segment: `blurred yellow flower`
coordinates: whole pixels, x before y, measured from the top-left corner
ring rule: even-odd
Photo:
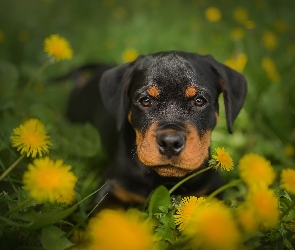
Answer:
[[[124,63],[131,62],[135,60],[136,60],[137,56],[138,58],[138,53],[135,49],[129,48],[131,49],[128,49],[123,52],[123,56],[122,57]]]
[[[77,177],[70,171],[71,169],[71,165],[64,165],[62,160],[53,161],[48,157],[43,158],[35,159],[32,164],[28,164],[28,171],[24,172],[23,178],[24,188],[30,193],[31,197],[37,201],[42,202],[48,201],[53,203],[54,202],[65,202],[70,204],[74,201],[75,197],[74,187],[77,181]]]
[[[248,20],[248,15],[249,17],[248,13],[247,9],[246,9],[243,7],[238,7],[233,10],[233,18],[236,22],[241,23],[243,23]]]
[[[240,159],[238,167],[240,174],[241,179],[249,186],[268,186],[272,184],[276,177],[276,174],[274,170],[271,165],[270,161],[267,160],[263,157],[257,154],[252,153],[244,155],[241,159]]]
[[[212,22],[216,22],[220,21],[222,17],[222,13],[221,12],[218,8],[214,7],[210,7],[205,10],[205,16],[207,19],[208,20]]]
[[[262,42],[265,47],[266,48],[270,50],[272,50],[276,49],[276,48],[278,44],[278,39],[275,33],[271,31],[265,31],[262,37]]]
[[[174,215],[175,220],[175,224],[178,225],[178,229],[181,231],[184,230],[191,218],[196,208],[197,207],[206,200],[202,197],[198,198],[194,196],[189,196],[191,197],[186,197],[182,198],[181,204],[179,208],[177,209],[176,214],[177,215]]]
[[[281,173],[281,176],[282,188],[289,192],[293,194],[295,194],[295,170],[290,168],[286,168],[288,169],[283,169]]]
[[[253,29],[257,26],[256,25],[255,21],[251,20],[248,20],[244,22],[244,26],[248,29]]]
[[[54,34],[44,39],[44,51],[50,55],[50,56],[54,57],[56,61],[58,61],[66,59],[71,59],[73,54],[70,44],[66,39],[57,34]]]
[[[0,31],[0,43],[4,42],[5,40],[5,34],[1,29]]]
[[[113,12],[112,15],[116,20],[121,21],[125,20],[127,18],[128,14],[127,10],[125,8],[121,7],[116,7]]]
[[[240,28],[235,28],[231,30],[230,33],[230,37],[234,40],[240,40],[244,38],[245,37],[245,33],[244,29]]]
[[[284,151],[284,155],[287,157],[294,157],[295,155],[295,147],[291,144],[287,144],[285,147]]]
[[[269,57],[263,57],[261,63],[262,68],[264,69],[266,73],[268,78],[273,82],[278,82],[280,79],[280,75],[277,69],[275,62]]]
[[[103,0],[102,3],[103,6],[106,7],[114,7],[116,3],[116,1],[114,0]]]
[[[86,249],[93,250],[99,250],[103,249],[110,250],[126,249],[131,250],[150,250],[154,249],[153,237],[152,232],[152,225],[147,221],[143,221],[139,218],[138,214],[134,211],[127,211],[127,212],[115,210],[103,210],[95,217],[90,220],[88,225],[86,229],[86,233],[90,240],[90,246]]]
[[[30,36],[30,34],[28,30],[24,29],[22,30],[18,33],[18,38],[20,42],[27,42],[29,40]]]
[[[287,28],[287,24],[284,20],[280,19],[278,19],[277,21],[276,19],[275,26],[276,30],[281,33],[282,33],[286,32]]]
[[[252,209],[248,209],[244,204],[237,209],[237,220],[239,224],[245,233],[248,234],[254,233],[258,228],[258,222],[256,217]]]
[[[30,155],[34,158],[38,153],[41,158],[42,153],[49,153],[49,147],[51,144],[49,140],[49,136],[46,133],[44,125],[37,119],[29,119],[22,124],[18,127],[13,130],[13,134],[11,137],[13,147],[17,147],[17,149],[21,154],[26,153],[28,158]]]
[[[209,205],[205,202],[198,206],[194,213],[190,222],[187,226],[183,231],[185,235],[191,238],[191,243],[195,248],[200,249],[209,249],[222,250],[226,249],[228,250],[232,249],[233,250],[238,249],[238,245],[241,239],[240,234],[237,227],[230,209],[219,201],[212,200]]]
[[[265,229],[270,229],[276,227],[277,224],[279,220],[279,201],[277,197],[275,195],[274,191],[265,187],[254,187],[256,188],[251,188],[246,198],[246,204],[250,210],[251,209],[252,209],[254,214],[255,214],[257,220],[261,226]]]
[[[248,60],[248,58],[246,54],[242,53],[238,53],[232,58],[225,61],[225,64],[229,67],[239,72],[243,72]]]
[[[229,171],[233,169],[234,165],[233,161],[231,157],[228,152],[226,152],[224,147],[221,148],[219,147],[215,149],[216,153],[216,155],[212,155],[212,157],[216,160],[217,164],[217,167],[219,167],[223,170]]]

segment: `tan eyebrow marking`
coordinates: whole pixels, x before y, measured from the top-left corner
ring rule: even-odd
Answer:
[[[185,95],[187,98],[191,98],[195,96],[197,94],[197,90],[194,86],[191,86],[187,87],[185,91]]]
[[[159,96],[160,92],[159,88],[153,85],[154,86],[150,86],[147,91],[147,92],[151,97],[155,97],[155,98]]]

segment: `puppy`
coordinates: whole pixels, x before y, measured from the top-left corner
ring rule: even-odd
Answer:
[[[74,90],[75,96],[71,95],[68,116],[73,121],[90,121],[98,128],[102,141],[111,157],[110,165],[104,179],[106,183],[99,193],[96,198],[97,202],[108,192],[100,207],[115,207],[130,203],[137,204],[143,204],[151,192],[160,185],[164,185],[169,189],[178,182],[192,173],[208,166],[210,155],[210,136],[218,121],[219,113],[218,96],[223,93],[228,131],[232,133],[233,123],[244,103],[247,88],[244,76],[230,68],[218,62],[210,55],[202,56],[195,53],[189,53],[177,51],[169,51],[139,57],[133,62],[114,67],[107,67],[106,71],[100,70],[82,89]],[[200,196],[209,194],[221,185],[221,179],[215,170],[209,170],[189,180],[176,190],[175,194]],[[77,111],[73,107],[73,103],[79,106],[82,115],[87,114],[87,119],[78,119]]]

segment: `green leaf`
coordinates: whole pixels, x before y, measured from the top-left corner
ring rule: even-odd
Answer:
[[[47,226],[43,228],[42,227],[41,236],[41,243],[45,250],[63,250],[68,248],[74,245],[74,244],[65,237],[64,238],[65,232],[55,226]]]
[[[53,224],[63,219],[68,216],[79,207],[75,205],[70,208],[60,211],[51,212],[45,213],[41,213],[33,212],[24,214],[20,217],[18,218],[19,220],[28,222],[27,227],[29,229],[34,230],[45,226],[51,224]]]
[[[160,220],[161,224],[162,222],[164,226],[167,227],[174,229],[175,229],[175,224],[174,215],[172,211],[171,211],[162,218]]]
[[[160,217],[160,222],[157,229],[156,228],[156,233],[155,237],[161,240],[169,241],[170,243],[174,244],[175,240],[174,233],[175,225],[173,211],[170,212],[161,218]]]
[[[291,197],[289,196],[288,191],[287,193],[284,189],[284,193],[283,198],[284,196],[287,200],[292,201]]]
[[[294,250],[294,247],[290,241],[285,237],[283,237],[283,243],[286,248],[286,249],[293,250]]]
[[[288,222],[292,221],[295,217],[295,210],[290,210],[290,212],[283,217],[282,220],[282,221],[287,222]]]
[[[57,133],[52,136],[53,143],[55,143],[57,151],[63,152],[63,151],[69,155],[72,155],[76,157],[80,157],[89,158],[94,156],[98,153],[101,148],[101,144],[99,135],[96,129],[91,125],[87,123],[87,124],[80,125],[66,124],[58,129]]]
[[[163,212],[163,210],[168,211],[168,210],[170,203],[170,197],[169,192],[167,188],[163,186],[159,186],[154,192],[151,197],[150,200],[148,210],[150,214],[153,214]]]
[[[161,249],[162,250],[167,248],[168,247],[168,243],[164,241],[160,241],[156,243],[155,248],[157,249]]]
[[[163,240],[168,241],[173,244],[175,241],[173,231],[171,228],[167,227],[158,227],[156,230],[155,238],[159,238]]]
[[[159,206],[159,210],[164,213],[168,213],[168,208],[163,206]]]

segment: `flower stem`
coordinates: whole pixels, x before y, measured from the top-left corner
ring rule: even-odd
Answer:
[[[0,177],[0,181],[6,177],[6,175],[10,173],[13,169],[25,156],[25,154],[22,154],[11,166],[7,169],[6,170]]]
[[[291,210],[294,209],[295,209],[295,203],[294,201],[292,205],[288,207],[288,209],[283,212],[281,216],[282,219],[285,215],[288,215]]]
[[[227,189],[235,186],[242,182],[242,180],[238,179],[239,180],[235,180],[226,184],[227,185],[224,185],[217,189],[208,196],[207,199],[208,200],[213,198],[220,193]]]
[[[86,221],[84,220],[87,220],[91,214],[95,211],[98,206],[108,194],[107,192],[102,198],[94,207],[86,216],[84,219],[79,222],[78,223],[78,224],[71,229],[65,236],[67,238],[69,238],[74,232],[76,230]]]
[[[175,185],[169,190],[169,194],[172,194],[177,188],[190,179],[208,170],[212,168],[212,166],[208,166],[210,167],[205,168],[190,175],[179,182]]]
[[[24,88],[19,99],[16,109],[16,116],[18,116],[20,111],[20,109],[27,94],[32,87],[37,78],[41,75],[46,68],[51,64],[52,59],[51,58],[47,60],[40,66],[40,67],[33,76],[29,79]]]
[[[4,216],[7,217],[20,209],[26,205],[33,200],[31,197],[27,199],[13,207],[10,211],[5,214]]]

